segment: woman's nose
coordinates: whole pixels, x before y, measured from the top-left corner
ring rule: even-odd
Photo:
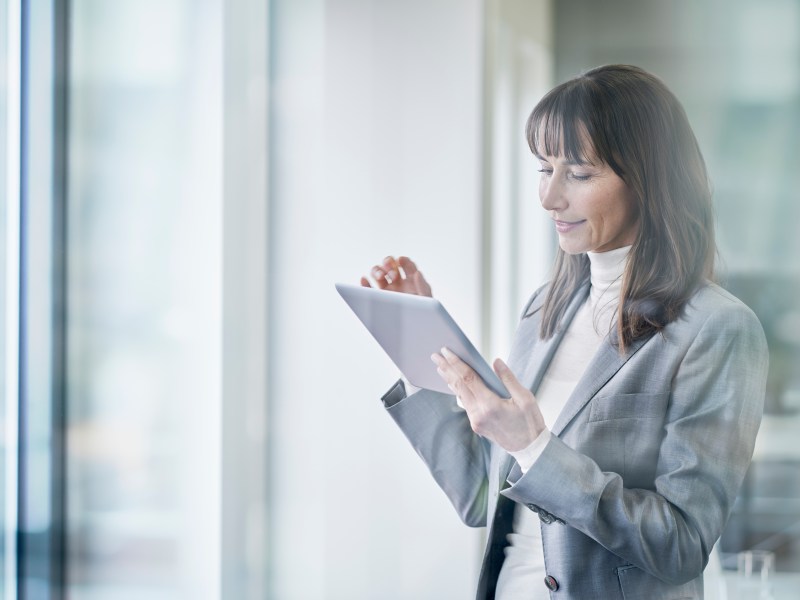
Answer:
[[[540,180],[539,191],[540,200],[542,207],[546,210],[560,210],[565,207],[566,203],[563,192],[563,188],[553,176],[547,177],[543,176]]]

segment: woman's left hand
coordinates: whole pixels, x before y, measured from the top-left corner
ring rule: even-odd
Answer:
[[[537,402],[532,392],[520,383],[505,363],[499,359],[494,360],[493,368],[511,395],[510,399],[500,397],[491,391],[473,369],[461,360],[447,348],[443,348],[441,353],[432,354],[431,359],[437,366],[437,371],[460,401],[467,414],[472,428],[476,433],[493,441],[509,452],[519,451],[529,446],[546,427]]]

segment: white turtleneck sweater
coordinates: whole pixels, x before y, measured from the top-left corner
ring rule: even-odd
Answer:
[[[591,279],[590,296],[574,316],[535,394],[547,428],[528,448],[512,454],[523,472],[527,471],[541,454],[551,437],[550,431],[583,373],[615,322],[625,263],[630,246],[602,253],[589,252]],[[505,550],[505,559],[498,579],[496,595],[497,600],[549,600],[549,593],[543,582],[545,572],[540,523],[537,515],[518,503],[515,508],[512,533],[507,536],[509,544]]]

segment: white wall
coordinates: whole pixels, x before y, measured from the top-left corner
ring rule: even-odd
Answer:
[[[271,597],[283,599],[465,598],[474,593],[481,534],[462,525],[444,496],[382,408],[379,397],[398,376],[394,368],[334,291],[335,281],[355,281],[388,253],[404,253],[416,259],[438,295],[467,331],[475,336],[479,328],[481,4],[478,0],[426,2],[286,0],[275,2],[271,19],[273,47],[270,237],[270,321],[269,408],[271,459]]]

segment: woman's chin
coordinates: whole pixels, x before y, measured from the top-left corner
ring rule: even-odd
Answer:
[[[567,254],[572,255],[585,254],[589,249],[586,244],[573,240],[568,239],[564,236],[559,235],[559,245],[562,251]]]

